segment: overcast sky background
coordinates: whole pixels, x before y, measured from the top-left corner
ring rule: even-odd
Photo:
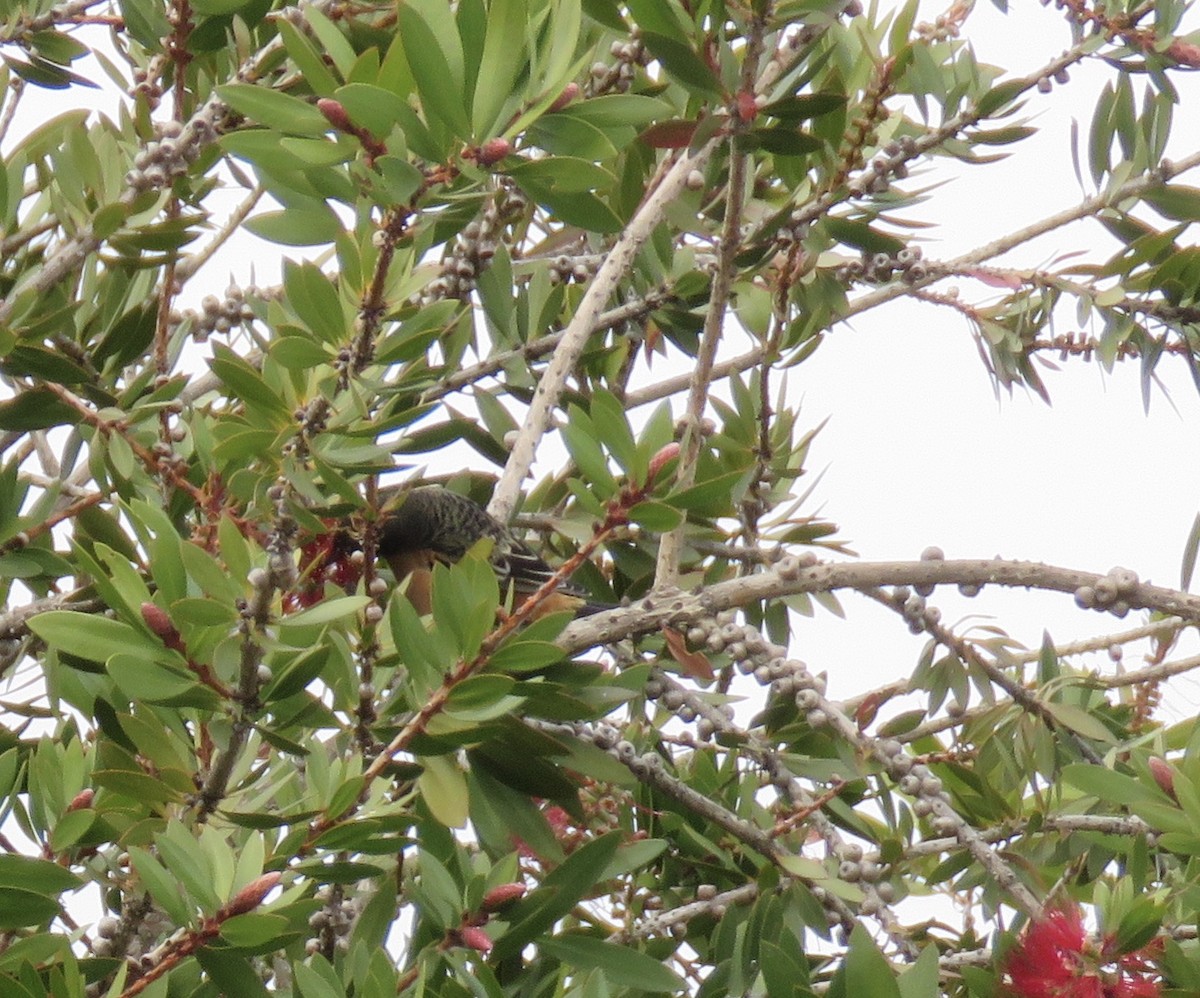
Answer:
[[[816,492],[862,559],[911,559],[934,543],[951,558],[999,555],[1100,572],[1121,564],[1162,585],[1179,585],[1181,553],[1200,503],[1200,400],[1184,365],[1167,358],[1156,369],[1167,391],[1154,391],[1148,415],[1143,408],[1138,362],[1126,362],[1107,375],[1097,363],[1070,359],[1042,375],[1054,404],[1020,390],[996,399],[965,322],[947,309],[903,301],[834,329],[814,357],[795,372],[792,383],[810,419],[832,416],[813,448],[811,466],[826,472]],[[1102,65],[1071,69],[1071,82],[1029,102],[1027,114],[1040,133],[1015,147],[1007,162],[952,170],[955,180],[907,214],[939,221],[926,242],[927,257],[950,258],[1083,199],[1070,157],[1073,118],[1085,143],[1097,94],[1109,74]],[[908,673],[924,638],[910,637],[892,613],[852,593],[843,598],[850,626],[819,616],[800,642],[802,654],[814,666],[830,668],[830,689],[836,696],[860,692],[865,671],[881,682]],[[1144,618],[1080,612],[1069,596],[990,591],[971,601],[943,588],[932,599],[947,620],[984,611],[1018,640],[1036,647],[1045,628],[1058,643],[1130,627]],[[979,57],[1017,73],[1031,72],[1070,45],[1070,32],[1060,12],[1027,2],[1006,16],[981,2],[965,27]],[[1014,266],[1046,266],[1061,253],[1116,245],[1098,225],[1083,222],[1058,231],[999,260]],[[1168,155],[1178,157],[1200,146],[1200,82],[1195,74],[1173,74],[1182,94]],[[1175,719],[1195,713],[1200,704],[1200,685],[1185,677],[1163,707]],[[976,281],[959,283],[964,300],[984,303],[996,296]],[[1177,182],[1200,186],[1195,171]],[[1134,80],[1139,102],[1145,78]],[[1079,330],[1070,320],[1057,331]]]

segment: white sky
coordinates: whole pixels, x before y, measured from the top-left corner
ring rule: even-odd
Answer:
[[[1147,415],[1143,408],[1137,362],[1125,362],[1107,376],[1097,364],[1068,359],[1057,372],[1042,372],[1054,405],[1022,391],[996,401],[965,322],[948,310],[908,301],[889,305],[832,331],[812,359],[790,374],[809,420],[832,417],[813,445],[811,467],[825,472],[816,494],[864,560],[913,559],[929,544],[940,545],[950,558],[1001,555],[1102,572],[1119,563],[1162,585],[1178,586],[1182,548],[1200,504],[1200,399],[1183,364],[1164,357],[1157,370],[1170,396],[1156,389]],[[949,258],[1082,199],[1071,161],[1071,118],[1086,142],[1095,96],[1107,76],[1104,66],[1072,68],[1071,83],[1028,105],[1039,134],[1014,147],[1004,163],[957,170],[958,178],[907,214],[940,221],[926,245],[926,256]],[[890,612],[859,596],[845,596],[849,627],[824,616],[799,629],[801,654],[815,668],[828,668],[832,695],[860,693],[868,673],[879,684],[907,674],[921,645]],[[961,614],[987,612],[1014,637],[1036,647],[1045,628],[1059,642],[1129,628],[1141,618],[1133,613],[1125,620],[1077,610],[1069,596],[990,592],[972,601],[942,589],[932,599],[949,621]],[[1070,45],[1069,31],[1060,12],[1028,3],[1006,17],[981,2],[966,27],[981,60],[1029,72]],[[1062,229],[1002,261],[1017,266],[1045,266],[1058,254],[1086,248],[1107,255],[1116,244],[1095,224]],[[1183,98],[1167,155],[1190,153],[1200,142],[1200,78],[1175,74]],[[1196,712],[1200,687],[1185,679],[1165,709],[1176,718]],[[984,303],[998,295],[975,281],[959,283],[964,300]],[[1200,170],[1178,181],[1200,186]],[[1145,80],[1134,80],[1138,99]],[[1058,331],[1079,330],[1068,321]]]

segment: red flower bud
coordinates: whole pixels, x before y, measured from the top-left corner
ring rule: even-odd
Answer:
[[[328,98],[323,98],[317,101],[317,108],[331,125],[338,130],[352,134],[356,134],[356,130],[348,115],[347,111],[339,101]]]
[[[71,812],[88,808],[92,805],[95,795],[95,791],[91,788],[85,788],[78,793],[67,806],[66,811]]]
[[[488,140],[477,148],[475,158],[477,163],[482,166],[489,166],[497,163],[512,152],[512,145],[510,141],[501,137],[497,137]]]
[[[544,810],[544,816],[557,836],[566,832],[568,828],[572,823],[572,819],[562,807],[557,805],[552,805]]]
[[[486,893],[481,903],[481,910],[489,913],[497,911],[525,895],[527,889],[524,884],[515,882],[499,885]]]
[[[251,911],[260,905],[266,896],[279,882],[281,878],[281,872],[273,871],[264,874],[252,881],[240,890],[221,910],[220,915],[222,919],[228,918]]]
[[[461,945],[486,954],[494,945],[493,940],[480,928],[472,926],[465,926],[458,931],[458,937]]]
[[[1173,799],[1177,799],[1174,788],[1174,772],[1169,763],[1158,757],[1150,757],[1148,761],[1148,768],[1158,786]]]
[[[1200,68],[1200,46],[1177,38],[1168,47],[1165,52],[1166,56],[1181,65]]]
[[[651,457],[648,467],[647,484],[652,485],[667,463],[678,457],[681,448],[677,442],[672,442],[665,445]]]
[[[178,636],[178,632],[167,613],[155,603],[147,601],[142,603],[140,609],[142,619],[151,632],[165,641]]]
[[[576,82],[572,81],[566,85],[562,92],[548,108],[548,113],[553,113],[561,110],[566,107],[576,99],[580,92],[580,87]]]
[[[751,122],[758,114],[758,107],[753,94],[744,90],[737,95],[737,113],[742,122]]]

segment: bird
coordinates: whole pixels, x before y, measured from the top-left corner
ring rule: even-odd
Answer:
[[[384,512],[378,532],[377,554],[389,564],[398,583],[408,580],[406,595],[419,615],[430,613],[432,570],[436,564],[456,564],[478,541],[487,538],[493,542],[488,558],[504,593],[511,588],[516,607],[555,577],[555,570],[485,509],[468,498],[438,485],[424,485],[404,492],[398,503]],[[587,592],[563,579],[552,593],[537,605],[535,616],[567,610],[581,616],[610,608],[588,600]]]

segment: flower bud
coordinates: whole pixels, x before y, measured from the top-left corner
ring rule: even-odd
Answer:
[[[524,896],[527,891],[525,884],[515,882],[498,885],[485,894],[480,907],[483,912],[491,913],[501,909]]]
[[[224,919],[249,912],[256,908],[261,904],[268,893],[279,883],[281,876],[280,871],[272,871],[263,874],[245,886],[221,909],[220,917]]]

